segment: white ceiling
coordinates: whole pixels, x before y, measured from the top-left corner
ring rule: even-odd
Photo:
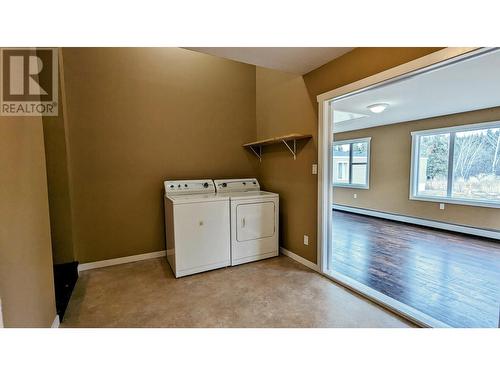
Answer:
[[[493,52],[465,60],[406,79],[375,88],[335,101],[333,105],[335,110],[367,115],[366,117],[344,121],[334,125],[334,132],[340,132],[445,115],[492,107],[500,106],[500,49]],[[375,103],[387,103],[391,105],[385,112],[378,114],[373,114],[366,107]]]
[[[348,52],[354,48],[347,47],[331,47],[327,48],[311,47],[196,47],[194,48],[190,47],[185,49],[187,49],[250,64],[291,73],[305,74]]]

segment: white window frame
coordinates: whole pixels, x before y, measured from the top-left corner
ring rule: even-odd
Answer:
[[[500,121],[495,121],[491,122],[487,122],[448,127],[443,128],[415,131],[411,133],[412,139],[410,178],[410,200],[434,202],[473,206],[495,208],[500,208],[500,203],[483,200],[475,199],[453,198],[451,195],[453,182],[452,178],[453,172],[454,136],[457,132],[495,128],[500,127]],[[446,197],[435,197],[418,195],[418,186],[419,156],[419,137],[440,134],[450,134],[449,143],[448,170],[448,192]]]
[[[367,163],[366,180],[366,184],[361,184],[345,183],[339,182],[335,183],[332,178],[332,186],[336,188],[348,188],[365,189],[369,189],[370,175],[370,161],[371,137],[364,137],[366,138],[348,139],[350,140],[334,141],[333,143],[333,147],[346,144],[350,144],[366,142],[367,144]],[[349,180],[352,181],[352,165],[357,164],[352,162],[352,145],[350,148],[350,155],[348,163],[349,175]],[[333,170],[332,172],[332,177],[334,176]],[[333,152],[332,157],[333,159]],[[333,162],[332,167],[333,169]]]

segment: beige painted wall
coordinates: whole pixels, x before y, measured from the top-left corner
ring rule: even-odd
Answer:
[[[39,117],[0,117],[0,296],[2,304],[4,326],[9,327],[50,327],[56,315],[53,278],[49,215],[42,122]]]
[[[317,156],[316,136],[308,141],[299,141],[298,145],[299,153],[295,161],[284,145],[267,146],[263,150],[263,158],[260,165],[259,178],[263,189],[280,193],[280,245],[287,249],[315,262],[315,258],[316,240],[316,206],[315,201],[317,196],[316,177],[311,171],[311,165],[316,162]],[[256,101],[257,115],[257,138],[268,138],[293,133],[316,134],[316,118],[313,106],[309,99],[307,90],[302,76],[257,67],[256,75],[257,79],[257,97]],[[308,247],[303,244],[303,235],[308,235],[310,239]]]
[[[64,48],[63,52],[67,113],[70,180],[73,217],[73,242],[77,260],[84,263],[165,249],[162,191],[162,182],[167,179],[214,178],[247,177],[257,175],[257,161],[254,156],[242,148],[241,144],[255,139],[255,67],[178,48],[134,48],[126,49]]]
[[[446,204],[445,210],[439,210],[439,203],[410,200],[409,195],[411,152],[411,132],[421,130],[500,120],[500,107],[489,109],[402,123],[335,134],[335,140],[343,140],[367,137],[372,137],[371,144],[370,190],[334,187],[334,203],[344,205],[428,219],[480,228],[500,230],[500,214],[497,209],[453,204]],[[353,193],[357,193],[357,199],[353,199]]]

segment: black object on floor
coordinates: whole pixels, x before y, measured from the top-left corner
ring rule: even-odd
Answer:
[[[78,262],[71,262],[62,264],[54,265],[54,278],[56,301],[56,309],[59,316],[60,321],[62,321],[73,290],[75,285],[78,278],[78,272],[77,270]]]

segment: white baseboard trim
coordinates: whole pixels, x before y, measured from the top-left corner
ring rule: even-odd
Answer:
[[[282,247],[280,247],[280,253],[291,258],[296,261],[317,272],[319,272],[319,268],[318,265],[294,253]]]
[[[439,221],[430,220],[407,216],[366,209],[334,204],[333,209],[338,210],[386,219],[418,225],[446,230],[455,232],[468,234],[500,240],[500,231],[482,229],[466,226],[456,224],[452,224]]]
[[[57,313],[51,326],[51,328],[59,328],[60,324],[60,321],[59,316]]]
[[[4,328],[3,317],[2,309],[2,305],[1,298],[0,299],[0,328]]]
[[[116,265],[128,263],[155,258],[162,257],[166,256],[166,250],[161,251],[153,252],[123,257],[110,259],[99,261],[79,264],[77,269],[79,274],[82,271],[98,268],[101,268]]]

